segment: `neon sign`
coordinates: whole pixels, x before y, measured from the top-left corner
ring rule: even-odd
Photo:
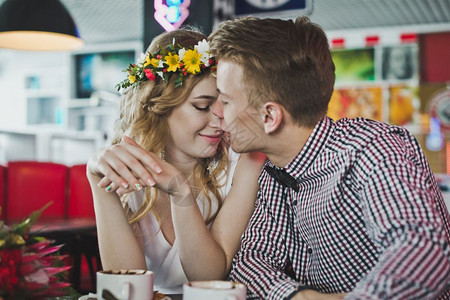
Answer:
[[[187,18],[189,14],[188,8],[190,4],[190,0],[154,0],[155,14],[154,16],[156,21],[167,31],[172,31],[179,28]]]

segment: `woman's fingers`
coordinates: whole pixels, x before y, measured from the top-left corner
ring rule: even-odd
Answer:
[[[109,186],[112,182],[108,177],[104,177],[98,182],[97,186],[101,188],[105,188]],[[109,191],[108,189],[107,191]]]
[[[136,191],[135,190],[129,187],[125,189],[126,188],[124,188],[121,187],[117,189],[116,192],[118,195],[122,195],[132,192]]]

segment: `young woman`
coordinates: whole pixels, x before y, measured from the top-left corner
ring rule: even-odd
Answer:
[[[253,210],[257,189],[257,178],[265,158],[255,154],[238,155],[229,152],[219,118],[209,112],[217,97],[217,90],[214,76],[215,62],[209,54],[209,47],[204,35],[192,29],[182,29],[159,35],[151,44],[142,62],[129,66],[129,77],[119,85],[123,88],[128,88],[122,99],[120,117],[116,125],[116,134],[112,145],[95,153],[88,162],[87,174],[93,191],[100,251],[104,269],[149,269],[155,273],[155,289],[165,293],[181,293],[183,284],[188,280],[225,278],[229,271],[232,259],[238,248],[241,235]]]

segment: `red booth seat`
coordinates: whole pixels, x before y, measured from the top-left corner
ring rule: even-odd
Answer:
[[[49,202],[53,203],[41,214],[41,220],[49,219],[62,218],[66,217],[66,201],[68,172],[69,170],[67,166],[60,164],[48,162],[26,161],[14,161],[7,164],[7,184],[5,210],[5,217],[8,222],[19,221],[29,216],[30,213],[41,208]]]
[[[89,183],[86,176],[86,165],[82,164],[69,167],[65,165],[51,162],[25,161],[11,161],[5,166],[0,166],[0,204],[2,208],[1,219],[5,220],[7,224],[18,222],[29,216],[31,212],[40,209],[49,202],[53,202],[42,213],[37,225],[47,230],[39,231],[39,235],[45,236],[65,246],[60,250],[70,254],[70,259],[73,266],[71,270],[71,283],[74,288],[85,293],[95,291],[95,272],[101,269],[101,263],[98,248],[95,226],[95,215],[93,205],[93,199]],[[72,233],[74,224],[86,224],[88,228],[82,232]],[[68,226],[66,231],[60,230]],[[94,223],[94,228],[90,229]]]
[[[1,165],[0,166],[0,205],[2,208],[2,209],[0,213],[0,219],[3,220],[4,220],[4,215],[5,195],[5,186],[6,182],[5,175],[5,167]]]
[[[70,167],[69,186],[68,209],[68,217],[71,218],[87,217],[88,218],[95,218],[95,214],[93,204],[93,198],[89,182],[86,176],[86,164],[78,164]]]

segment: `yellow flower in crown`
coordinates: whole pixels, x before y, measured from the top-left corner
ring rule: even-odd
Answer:
[[[167,71],[170,72],[176,72],[180,64],[179,57],[177,54],[174,54],[170,52],[166,57],[165,55],[165,62],[167,65],[168,66]]]
[[[135,64],[131,64],[123,71],[128,73],[127,78],[115,86],[118,90],[127,88],[133,86],[137,86],[141,83],[148,80],[153,81],[162,80],[168,82],[174,76],[174,81],[175,87],[179,87],[183,85],[184,78],[187,76],[200,74],[208,70],[214,75],[216,71],[216,62],[209,50],[209,45],[206,39],[198,42],[196,46],[183,47],[174,41],[170,44],[163,47],[159,46],[158,50],[152,53],[142,54]]]
[[[159,63],[159,60],[156,58],[151,58],[149,53],[146,57],[145,61],[143,65],[145,67],[150,64],[151,65],[154,67],[157,67]]]
[[[184,55],[183,60],[186,71],[187,72],[191,74],[195,74],[199,72],[200,72],[200,68],[201,60],[200,60],[202,56],[200,53],[198,53],[196,49],[192,49],[194,50],[187,50]]]

